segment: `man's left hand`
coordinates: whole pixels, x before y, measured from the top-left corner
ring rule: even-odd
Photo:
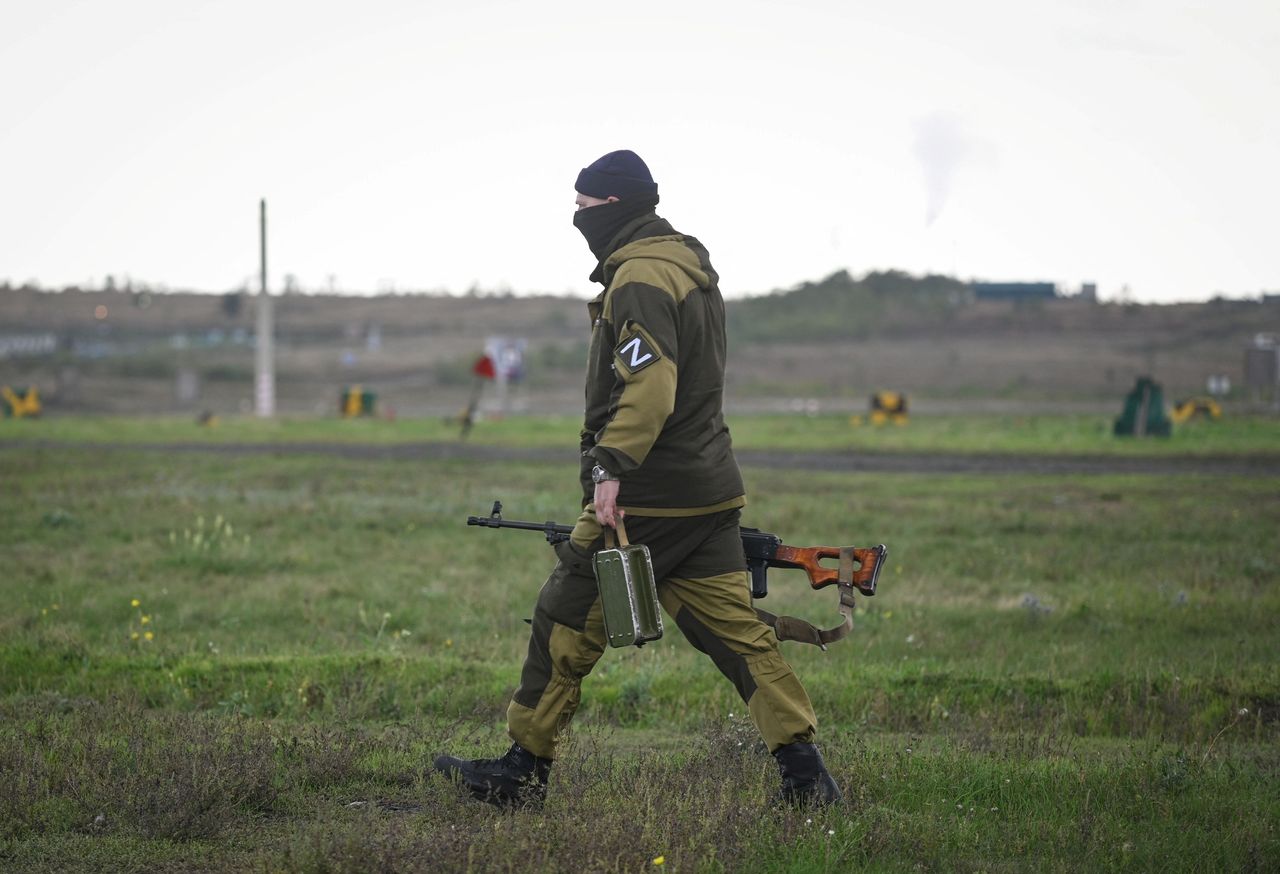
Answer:
[[[595,484],[594,497],[594,507],[597,520],[603,525],[610,527],[616,527],[618,520],[625,514],[617,508],[617,499],[620,487],[619,480],[606,480]]]

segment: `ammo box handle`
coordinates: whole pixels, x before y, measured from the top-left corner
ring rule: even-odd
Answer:
[[[617,519],[616,530],[617,536],[621,546],[625,547],[630,545],[627,535],[623,519],[620,515]],[[614,529],[604,525],[605,548],[610,549],[615,548],[614,537]]]

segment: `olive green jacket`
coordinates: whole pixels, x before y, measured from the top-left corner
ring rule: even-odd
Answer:
[[[588,364],[581,475],[587,503],[594,494],[589,470],[597,463],[621,479],[618,505],[632,515],[696,515],[744,505],[744,487],[722,411],[726,350],[724,303],[706,249],[694,238],[676,233],[666,221],[650,213],[624,228],[612,253],[601,262],[592,278],[605,284],[605,291],[587,305],[593,324]]]

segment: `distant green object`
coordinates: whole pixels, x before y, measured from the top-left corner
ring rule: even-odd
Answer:
[[[1172,429],[1172,422],[1165,412],[1162,387],[1149,377],[1143,376],[1138,378],[1134,388],[1126,397],[1123,413],[1114,422],[1114,435],[1119,436],[1127,436],[1140,437],[1150,435],[1166,437],[1170,436]]]

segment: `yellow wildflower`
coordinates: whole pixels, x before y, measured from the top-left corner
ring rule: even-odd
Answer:
[[[131,602],[131,607],[136,608],[140,606],[140,599],[134,598]]]

